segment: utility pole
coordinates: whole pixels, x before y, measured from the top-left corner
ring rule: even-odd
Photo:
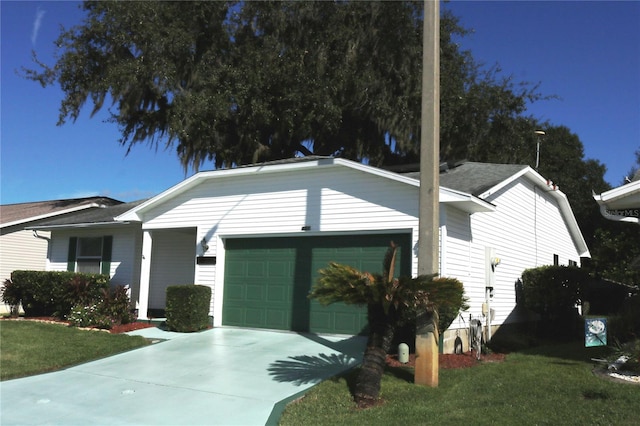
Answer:
[[[422,104],[421,128],[420,165],[419,219],[418,264],[418,275],[439,273],[439,175],[440,89],[440,0],[424,0],[423,37]],[[438,387],[438,375],[439,337],[437,327],[437,314],[433,315],[419,315],[417,321],[416,344],[416,362],[414,382],[419,385]]]

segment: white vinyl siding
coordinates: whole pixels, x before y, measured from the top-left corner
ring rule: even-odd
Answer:
[[[195,229],[185,229],[181,230],[161,230],[153,232],[153,243],[151,261],[150,290],[149,297],[149,309],[165,309],[166,301],[166,287],[173,285],[183,285],[194,284],[194,271],[196,250]]]
[[[19,230],[14,232],[4,233],[0,236],[0,278],[2,282],[10,277],[11,273],[15,270],[45,270],[46,266],[48,243],[45,239],[35,238],[32,231]],[[43,237],[49,237],[49,232],[40,232],[39,235]]]
[[[207,181],[145,213],[143,218],[145,229],[177,228],[197,225],[197,256],[203,253],[199,243],[204,237],[209,246],[206,256],[217,256],[217,265],[197,265],[195,280],[198,284],[208,285],[213,289],[212,306],[223,306],[214,302],[220,301],[223,288],[216,289],[216,278],[221,280],[223,276],[224,253],[218,253],[218,248],[224,248],[220,238],[244,236],[263,236],[267,234],[283,236],[341,233],[351,233],[359,235],[375,231],[395,232],[405,230],[413,230],[412,256],[412,274],[417,272],[417,261],[413,249],[417,240],[418,226],[417,210],[418,188],[351,169],[339,168],[328,173],[322,170],[308,170],[294,174],[284,173],[259,177],[253,176],[237,176]],[[302,231],[302,226],[309,226],[311,231]]]
[[[35,270],[39,271],[46,270],[48,246],[48,241],[44,239],[34,237],[33,231],[11,229],[3,229],[0,238],[0,286],[11,277],[11,273],[16,270]],[[0,312],[8,312],[9,307],[0,302]],[[47,238],[51,235],[47,232],[39,232],[39,236]]]
[[[130,285],[136,292],[138,287],[140,270],[139,263],[139,257],[141,241],[141,233],[138,227],[113,227],[111,228],[91,228],[71,230],[52,231],[52,237],[48,269],[52,271],[67,271],[67,266],[69,243],[71,237],[83,238],[90,237],[102,237],[108,235],[113,236],[110,270],[111,285]]]
[[[553,254],[559,254],[561,264],[568,264],[569,260],[579,261],[576,248],[565,224],[557,202],[543,189],[524,179],[517,179],[486,199],[497,206],[496,211],[488,214],[475,214],[470,217],[473,233],[473,246],[477,246],[477,252],[474,256],[480,257],[484,260],[484,247],[493,247],[501,262],[495,269],[494,296],[490,305],[495,311],[494,325],[518,320],[513,311],[515,304],[515,286],[525,269],[553,264]],[[480,271],[484,287],[484,266]]]

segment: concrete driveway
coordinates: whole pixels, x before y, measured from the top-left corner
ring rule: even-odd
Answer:
[[[277,423],[285,404],[321,381],[359,364],[367,340],[362,337],[333,336],[227,328],[219,328],[192,334],[168,333],[155,327],[130,333],[154,339],[168,339],[146,347],[64,370],[0,383],[0,422],[4,425],[258,425]]]

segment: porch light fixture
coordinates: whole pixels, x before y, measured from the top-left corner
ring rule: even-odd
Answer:
[[[203,251],[203,252],[207,252],[209,248],[209,247],[205,238],[203,237],[200,243],[201,247]]]

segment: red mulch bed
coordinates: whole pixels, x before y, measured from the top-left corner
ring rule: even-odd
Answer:
[[[110,333],[115,334],[124,333],[140,329],[148,328],[152,327],[156,327],[156,324],[151,323],[147,322],[132,322],[132,323],[113,326],[109,331]],[[54,317],[31,317],[25,318],[22,317],[18,318],[4,318],[4,320],[20,320],[41,322],[50,323],[56,323],[64,325],[70,325],[69,321],[64,321]]]
[[[461,354],[439,354],[439,367],[444,369],[467,368],[475,366],[481,363],[492,362],[500,362],[504,361],[506,354],[499,353],[483,354],[479,360],[476,359],[475,352],[465,352]],[[389,367],[415,367],[415,354],[409,354],[409,362],[405,364],[399,362],[396,355],[387,355],[386,362]]]

